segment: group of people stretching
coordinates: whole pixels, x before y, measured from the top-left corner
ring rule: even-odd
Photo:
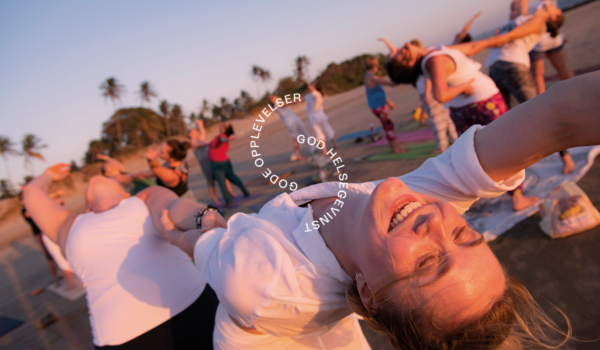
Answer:
[[[467,56],[487,47],[499,47],[540,30],[557,13],[547,6],[510,31],[482,41],[429,49],[409,43],[391,53],[386,69],[394,82],[415,84],[421,75],[430,80],[433,97],[440,103],[448,103],[459,138],[441,154],[424,162],[417,170],[402,176],[358,184],[326,182],[274,197],[255,214],[238,213],[226,219],[218,208],[185,198],[164,187],[152,186],[130,196],[115,179],[100,175],[91,178],[85,193],[86,214],[72,214],[48,195],[50,184],[69,175],[68,164],[53,165],[23,188],[23,202],[31,218],[52,241],[56,242],[86,290],[95,347],[99,349],[184,349],[213,347],[223,349],[370,349],[357,320],[360,315],[373,330],[383,333],[395,349],[508,349],[560,347],[570,341],[570,329],[562,331],[539,307],[525,287],[505,270],[481,236],[460,216],[480,197],[490,198],[518,188],[525,178],[525,168],[554,153],[574,147],[599,144],[600,72],[591,73],[554,84],[549,90],[508,111],[500,90]],[[333,208],[339,209],[334,220],[316,230],[307,229],[316,218],[322,217]]]
[[[218,210],[179,196],[164,187],[152,186],[131,197],[115,180],[99,175],[91,178],[85,196],[88,213],[75,215],[54,201],[47,192],[51,183],[69,175],[68,164],[53,165],[23,189],[23,202],[30,216],[50,239],[57,243],[86,290],[95,347],[115,349],[158,349],[215,347],[225,349],[369,349],[355,314],[362,316],[370,327],[385,334],[396,349],[493,349],[562,344],[570,338],[542,312],[524,286],[506,272],[482,238],[461,216],[478,197],[494,197],[518,187],[524,178],[524,168],[559,150],[579,146],[599,144],[600,73],[592,73],[555,84],[546,93],[525,102],[484,127],[476,124],[462,133],[453,146],[411,173],[374,182],[343,185],[348,188],[343,207],[331,223],[307,232],[306,226],[339,202],[339,183],[329,182],[306,187],[290,194],[283,193],[264,205],[257,215],[238,213],[226,220]]]
[[[237,196],[231,188],[231,183],[235,184],[242,192],[245,197],[251,195],[241,180],[234,172],[228,153],[230,141],[236,138],[232,124],[226,123],[221,124],[219,134],[209,142],[206,141],[206,132],[202,120],[197,120],[197,128],[192,128],[188,134],[190,141],[172,138],[161,143],[159,149],[151,148],[145,153],[150,170],[133,173],[127,173],[120,162],[108,156],[101,154],[97,155],[98,159],[105,161],[102,167],[102,174],[115,180],[126,188],[129,193],[133,195],[152,184],[168,188],[180,197],[196,200],[195,196],[188,186],[189,166],[185,159],[189,150],[192,150],[201,168],[214,204],[218,206],[223,204],[218,199],[215,189],[215,179],[218,184],[223,195],[226,207],[231,205],[233,198]],[[156,178],[156,182],[149,180],[152,176]],[[161,165],[160,158],[165,161]]]
[[[387,59],[386,68],[389,77],[376,77],[378,62],[376,58],[368,62],[365,83],[369,105],[384,127],[393,152],[403,152],[403,148],[398,148],[392,123],[387,116],[385,96],[381,85],[410,84],[417,88],[431,128],[436,138],[438,153],[445,151],[452,142],[473,125],[487,125],[508,111],[512,94],[520,104],[534,97],[545,90],[545,81],[532,77],[531,62],[542,59],[546,55],[556,58],[559,54],[562,60],[556,59],[560,64],[561,78],[566,79],[574,76],[564,59],[562,48],[564,40],[559,30],[564,22],[563,12],[551,2],[542,1],[529,12],[527,0],[513,1],[510,22],[493,37],[477,41],[465,41],[465,29],[457,38],[460,43],[449,46],[436,46],[425,48],[418,39],[408,42],[402,48],[397,48],[384,38],[380,39],[387,45],[390,51]],[[524,197],[521,187],[511,193],[514,210],[521,210],[539,201],[538,197]],[[491,48],[485,64],[489,69],[489,76],[482,73],[480,64],[468,57],[486,48]],[[564,175],[575,171],[574,161],[566,150],[560,150]],[[534,73],[539,73],[539,63],[535,63]],[[535,51],[541,44],[546,52]],[[547,51],[549,41],[556,46]],[[467,25],[471,25],[477,14]],[[393,108],[390,100],[386,104]]]

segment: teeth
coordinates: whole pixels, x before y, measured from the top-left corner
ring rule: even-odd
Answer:
[[[390,227],[393,228],[399,225],[399,223],[403,221],[412,211],[424,205],[416,200],[415,202],[411,202],[405,205],[401,211],[394,217],[392,219],[390,222]]]

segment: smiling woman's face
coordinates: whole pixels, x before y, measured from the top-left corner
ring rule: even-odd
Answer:
[[[392,286],[387,293],[401,309],[411,310],[416,309],[423,315],[431,315],[452,328],[463,322],[483,315],[504,292],[504,274],[499,262],[484,241],[482,236],[470,228],[458,212],[449,204],[434,197],[413,192],[398,178],[390,178],[380,184],[370,196],[359,224],[359,232],[367,236],[365,245],[359,248],[361,271],[367,284],[376,291],[384,284],[381,280],[393,276],[407,276],[417,272],[420,277],[403,280]],[[366,292],[359,289],[361,296]]]

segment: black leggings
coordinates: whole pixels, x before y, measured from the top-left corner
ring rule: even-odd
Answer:
[[[234,172],[230,160],[227,160],[223,162],[215,162],[211,161],[211,165],[213,176],[218,183],[224,198],[227,204],[230,204],[232,201],[232,195],[228,190],[226,184],[225,179],[227,179],[232,183],[241,189],[245,196],[250,196],[248,191],[241,180]]]
[[[139,336],[123,344],[114,346],[109,345],[100,347],[95,346],[95,350],[138,350],[142,349],[147,350],[166,350],[213,349],[213,343],[212,339],[216,312],[219,301],[215,293],[209,285],[207,284],[201,296],[191,305],[183,311],[169,320]]]

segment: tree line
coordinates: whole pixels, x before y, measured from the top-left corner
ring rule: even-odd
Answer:
[[[151,108],[152,101],[158,98],[158,94],[148,80],[141,83],[136,93],[140,101],[140,107],[117,108],[127,88],[114,77],[107,78],[99,87],[103,96],[112,103],[114,112],[102,126],[101,138],[90,141],[83,160],[84,165],[96,162],[96,155],[100,153],[116,156],[128,153],[177,135],[186,135],[189,129],[193,127],[198,119],[203,120],[206,126],[245,116],[263,108],[267,105],[271,94],[281,95],[307,92],[307,82],[311,80],[309,72],[310,59],[301,54],[293,60],[292,75],[280,78],[273,93],[267,90],[267,83],[273,79],[269,70],[258,65],[251,65],[250,76],[256,83],[256,98],[252,97],[247,91],[241,90],[239,96],[230,101],[225,97],[221,97],[217,103],[212,103],[203,98],[200,108],[185,115],[180,105],[170,103],[166,100],[160,101],[156,111]],[[364,54],[339,63],[332,62],[314,79],[320,81],[325,95],[332,95],[353,89],[363,84],[365,60],[374,55]],[[44,160],[40,150],[46,147],[38,137],[32,134],[24,135],[19,151],[13,142],[6,137],[0,136],[0,154],[4,161],[7,176],[7,180],[0,180],[0,197],[14,195],[14,184],[7,161],[7,156],[24,156],[24,167],[31,173],[22,180],[25,184],[35,173],[33,160]],[[379,54],[381,74],[385,74],[384,56]],[[78,169],[77,164],[72,160],[72,169]]]

